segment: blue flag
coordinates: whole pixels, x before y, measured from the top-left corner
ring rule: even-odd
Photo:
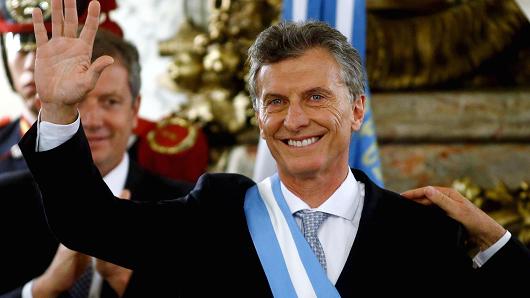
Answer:
[[[313,20],[324,21],[341,32],[352,44],[358,50],[364,65],[366,54],[366,11],[365,0],[283,0],[283,7],[282,16],[284,20],[294,21]],[[378,186],[383,186],[381,166],[370,102],[369,87],[366,91],[367,98],[366,103],[364,121],[360,131],[353,134],[350,146],[350,152],[349,163],[351,167],[363,170]],[[254,172],[254,180],[259,181],[271,175],[275,170],[270,153],[264,141],[260,139]]]

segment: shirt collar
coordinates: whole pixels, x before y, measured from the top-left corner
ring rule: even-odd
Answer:
[[[124,188],[128,172],[129,164],[129,158],[126,152],[121,162],[104,177],[103,179],[114,195],[115,196],[119,197]]]
[[[313,209],[308,206],[304,201],[287,189],[283,183],[281,183],[281,190],[284,197],[289,208],[293,214],[302,209],[310,209],[325,212],[352,221],[355,213],[355,211],[360,200],[359,195],[359,189],[358,182],[349,168],[348,173],[346,178],[339,187],[323,204],[318,207]]]

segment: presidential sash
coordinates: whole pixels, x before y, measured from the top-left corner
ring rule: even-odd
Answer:
[[[276,173],[248,190],[245,197],[244,208],[248,227],[256,250],[274,296],[279,297],[340,297],[338,292],[327,276],[300,230],[292,215],[282,194],[279,177]]]

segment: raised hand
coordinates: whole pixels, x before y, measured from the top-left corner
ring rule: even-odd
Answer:
[[[401,194],[406,198],[425,205],[435,204],[446,212],[447,215],[459,222],[465,227],[472,240],[478,245],[482,252],[499,240],[504,234],[506,230],[492,218],[455,190],[450,188],[428,186],[407,191]]]
[[[102,56],[91,64],[91,59],[94,40],[99,24],[100,3],[96,1],[91,1],[88,8],[88,15],[79,37],[77,37],[78,19],[75,0],[64,0],[65,9],[63,14],[63,0],[52,0],[52,36],[49,41],[42,13],[38,7],[33,10],[33,21],[37,47],[35,66],[35,81],[38,95],[42,103],[41,117],[44,120],[59,124],[67,124],[73,122],[77,116],[77,105],[89,91],[95,87],[96,82],[104,68],[113,63],[113,58],[109,56]]]

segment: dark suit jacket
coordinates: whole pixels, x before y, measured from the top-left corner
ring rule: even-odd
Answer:
[[[0,247],[0,292],[0,297],[20,297],[23,284],[43,273],[53,259],[59,243],[49,230],[43,210],[39,190],[30,172],[26,170],[0,175],[0,192],[1,196],[0,224],[3,228],[0,233],[3,244]],[[192,187],[189,183],[179,183],[155,176],[139,168],[135,163],[131,160],[125,187],[131,191],[131,201],[144,201],[156,198],[163,199],[168,199],[176,195],[186,194]],[[155,278],[156,272],[142,272],[141,270],[133,273],[124,297],[149,297],[150,292],[158,289],[159,279]],[[108,284],[104,283],[101,297],[117,297]],[[97,221],[99,212],[90,221]],[[138,222],[143,221],[139,217]]]
[[[11,151],[11,149],[14,145],[18,143],[22,136],[22,133],[20,127],[21,118],[18,118],[13,121],[9,123],[4,126],[0,127],[0,174],[20,170],[27,169],[27,166],[22,156],[14,156]]]
[[[102,181],[92,162],[87,141],[81,128],[72,139],[56,149],[35,153],[36,131],[33,127],[21,142],[25,158],[43,193],[45,210],[51,227],[61,241],[69,247],[130,268],[170,268],[175,285],[179,283],[180,297],[211,297],[216,296],[247,297],[268,297],[272,295],[247,227],[243,208],[244,194],[255,183],[244,176],[233,174],[206,174],[202,176],[193,191],[183,199],[155,203],[151,202],[136,203],[115,199]],[[376,187],[363,172],[353,170],[354,177],[365,184],[365,202],[357,235],[347,261],[336,286],[342,297],[356,297],[361,293],[394,293],[423,295],[425,290],[454,291],[456,286],[467,286],[470,290],[498,287],[500,283],[487,283],[488,278],[508,277],[514,271],[529,274],[530,258],[527,250],[514,238],[478,270],[473,270],[471,262],[463,248],[461,227],[436,208],[428,208],[401,198],[398,194]],[[99,214],[99,221],[86,224],[93,213]]]

